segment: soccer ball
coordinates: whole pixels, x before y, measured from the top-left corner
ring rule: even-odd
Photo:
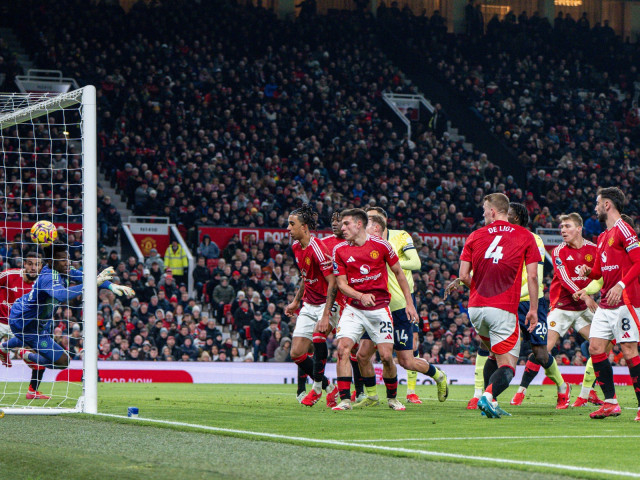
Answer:
[[[55,225],[51,222],[42,220],[44,221],[39,221],[33,225],[30,231],[30,235],[33,242],[42,246],[48,246],[52,244],[57,238],[58,234]]]

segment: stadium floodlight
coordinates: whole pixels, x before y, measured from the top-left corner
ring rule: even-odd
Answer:
[[[0,411],[5,414],[53,414],[79,412],[97,413],[97,265],[98,253],[97,249],[96,90],[92,85],[62,94],[33,93],[23,94],[0,94],[0,254],[6,248],[5,267],[20,269],[27,253],[37,251],[46,256],[47,233],[28,234],[35,222],[50,221],[57,227],[57,242],[67,244],[71,256],[69,264],[82,268],[82,297],[69,303],[56,301],[38,306],[44,312],[40,326],[50,329],[56,343],[71,352],[71,358],[82,358],[82,362],[73,362],[70,369],[45,369],[39,391],[49,399],[30,398],[29,381],[33,369],[19,357],[26,352],[15,348],[11,355],[12,367],[0,365]],[[50,272],[53,278],[58,278],[56,272]]]

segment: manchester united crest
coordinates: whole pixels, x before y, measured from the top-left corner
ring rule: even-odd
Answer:
[[[611,246],[613,245],[614,241],[613,237],[612,239],[611,237],[608,241],[608,245]]]
[[[585,257],[584,256],[586,262],[591,262],[593,260],[593,256],[590,254],[586,254]]]
[[[312,260],[308,257],[306,257],[305,260],[306,265],[310,265],[311,261]]]
[[[370,257],[375,260],[376,259],[379,257],[379,252],[376,250],[374,250],[370,252]]]
[[[556,322],[555,321],[551,321],[550,324],[551,327],[555,327],[556,326]]]

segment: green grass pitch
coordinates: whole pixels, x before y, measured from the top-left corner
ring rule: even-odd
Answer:
[[[620,417],[592,421],[588,416],[593,407],[555,411],[555,387],[532,386],[522,407],[509,407],[508,402],[516,388],[511,386],[501,397],[501,405],[514,416],[491,420],[465,408],[473,387],[453,386],[448,401],[441,405],[435,398],[435,387],[417,387],[424,405],[408,405],[405,412],[393,412],[386,405],[348,412],[331,412],[323,401],[312,408],[300,406],[295,399],[295,386],[284,385],[99,384],[99,412],[115,416],[68,415],[55,417],[6,415],[0,422],[0,431],[5,439],[0,456],[1,477],[15,479],[134,478],[157,479],[197,478],[246,479],[292,479],[321,477],[382,479],[447,478],[528,478],[543,479],[566,478],[640,478],[640,464],[635,453],[640,437],[640,424],[635,423],[635,397],[630,387],[619,387],[618,394],[624,411]],[[140,420],[125,419],[128,406],[140,408]],[[399,398],[404,399],[405,389],[400,387]],[[570,470],[573,466],[587,470]]]

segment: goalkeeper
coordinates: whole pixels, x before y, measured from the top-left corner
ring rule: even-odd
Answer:
[[[44,249],[46,265],[42,269],[31,291],[17,300],[10,309],[9,324],[14,337],[0,344],[0,350],[12,349],[22,347],[18,354],[32,369],[37,366],[63,369],[68,367],[70,358],[66,351],[53,340],[52,327],[55,312],[59,304],[66,303],[82,295],[82,271],[70,269],[67,249],[66,245],[54,244]],[[110,290],[119,296],[132,297],[135,293],[131,288],[110,283],[115,273],[111,267],[98,274],[97,287]],[[69,280],[79,283],[70,287]]]

